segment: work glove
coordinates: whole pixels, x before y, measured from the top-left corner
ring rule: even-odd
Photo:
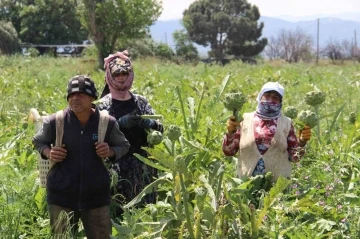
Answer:
[[[300,141],[302,141],[306,143],[309,139],[310,141],[311,135],[311,128],[309,126],[305,126],[302,130],[299,131],[299,137]]]
[[[140,116],[136,115],[125,115],[121,117],[120,117],[118,121],[120,127],[123,128],[127,128],[127,129],[135,127],[138,123],[141,118]]]
[[[236,132],[237,128],[238,127],[240,126],[240,122],[236,122],[236,117],[232,115],[232,117],[231,115],[227,121],[226,125],[228,133],[232,134]]]
[[[138,123],[138,127],[145,129],[149,129],[155,126],[155,120],[151,119],[143,119],[141,118]]]

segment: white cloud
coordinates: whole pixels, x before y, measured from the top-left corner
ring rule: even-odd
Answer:
[[[360,0],[291,0],[248,0],[249,3],[257,5],[259,8],[261,15],[266,16],[276,16],[280,15],[301,16],[311,15],[318,14],[330,14],[350,12],[360,12]],[[181,19],[183,11],[189,7],[195,0],[163,0],[163,12],[159,19],[160,20],[166,20]]]

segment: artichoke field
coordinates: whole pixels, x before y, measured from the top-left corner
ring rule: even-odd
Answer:
[[[155,132],[151,142],[159,144],[147,149],[152,156],[150,160],[136,155],[142,161],[158,169],[159,176],[128,204],[122,206],[124,213],[122,219],[114,218],[112,238],[296,238],[300,235],[304,238],[359,238],[360,193],[359,174],[360,132],[357,120],[359,109],[359,65],[329,66],[300,64],[279,66],[264,64],[249,66],[235,61],[223,67],[215,65],[177,65],[165,62],[137,60],[134,68],[136,72],[133,91],[146,97],[158,115],[162,115],[165,132],[161,137]],[[30,108],[37,108],[44,116],[66,107],[66,81],[76,74],[91,74],[100,92],[103,87],[104,73],[98,70],[95,64],[85,58],[69,59],[6,57],[0,56],[0,79],[1,83],[0,124],[0,233],[2,238],[50,238],[49,223],[45,199],[46,191],[39,187],[36,155],[30,142],[35,126],[27,120]],[[307,144],[305,157],[298,163],[293,165],[293,173],[291,179],[280,178],[275,185],[271,183],[271,174],[242,181],[236,177],[236,157],[225,157],[221,150],[222,138],[225,132],[225,123],[230,110],[249,112],[256,110],[256,96],[262,85],[270,80],[277,81],[285,86],[284,114],[297,121],[301,119],[304,123],[314,125],[317,118],[314,130],[318,131]],[[139,207],[139,201],[154,188],[157,192],[157,203]],[[230,104],[224,109],[224,98],[233,99],[236,105]],[[231,97],[226,92],[242,92],[243,96]],[[84,237],[84,232],[80,229],[78,237]],[[316,93],[307,94],[315,89]]]

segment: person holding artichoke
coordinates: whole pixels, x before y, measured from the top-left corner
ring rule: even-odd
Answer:
[[[114,194],[121,204],[126,204],[136,196],[149,184],[157,177],[157,170],[147,165],[134,156],[134,152],[144,157],[149,157],[148,153],[141,147],[149,147],[147,140],[148,134],[153,130],[163,133],[163,124],[158,120],[147,118],[142,118],[141,115],[154,115],[154,111],[145,97],[131,92],[130,90],[132,86],[134,78],[133,66],[127,51],[114,53],[104,59],[105,77],[105,87],[101,95],[101,98],[97,104],[101,110],[107,110],[109,114],[117,119],[121,130],[131,145],[128,153],[119,159],[111,168],[117,173],[118,181],[112,193]],[[142,203],[154,203],[156,198],[155,191],[144,197]],[[123,211],[119,209],[116,216],[120,216]]]
[[[299,132],[299,139],[296,137],[294,128],[291,119],[281,114],[284,92],[284,88],[278,82],[269,82],[264,84],[256,99],[258,103],[257,108],[254,112],[244,114],[241,122],[235,120],[235,116],[230,116],[227,122],[227,131],[223,138],[222,149],[226,156],[233,156],[239,152],[238,159],[237,172],[238,178],[247,178],[251,176],[261,175],[269,172],[273,172],[273,182],[280,176],[290,178],[292,169],[291,162],[295,163],[298,162],[305,152],[303,148],[311,137],[311,129],[307,126]]]

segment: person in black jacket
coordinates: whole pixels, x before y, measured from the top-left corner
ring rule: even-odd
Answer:
[[[55,113],[44,120],[43,127],[33,138],[34,147],[41,155],[55,163],[48,175],[46,188],[47,192],[47,198],[52,234],[57,238],[64,238],[64,233],[68,230],[63,216],[59,216],[63,211],[71,215],[73,234],[77,227],[77,222],[81,218],[87,238],[98,239],[110,238],[111,230],[111,224],[109,207],[110,201],[110,176],[103,161],[106,157],[111,161],[118,159],[127,153],[129,148],[129,143],[119,129],[118,124],[114,118],[110,117],[105,136],[104,142],[97,142],[100,115],[98,110],[92,103],[98,96],[94,83],[89,77],[80,75],[71,79],[68,84],[67,91],[68,106],[64,111],[64,133],[62,141],[62,147],[51,146],[55,144],[56,134]]]
[[[147,119],[142,119],[140,115],[154,115],[154,111],[145,97],[130,91],[134,78],[133,66],[127,51],[122,52],[118,52],[105,58],[105,78],[106,82],[105,87],[100,99],[97,104],[101,110],[106,110],[117,119],[121,130],[129,141],[131,146],[129,152],[118,160],[113,166],[113,170],[117,173],[118,181],[112,193],[119,204],[125,204],[129,202],[157,177],[157,170],[139,160],[133,153],[136,153],[146,158],[150,155],[141,147],[149,147],[147,140],[147,132],[152,129],[163,133],[163,125],[159,120]],[[155,203],[157,194],[153,191],[145,196],[140,204]],[[116,216],[121,216],[122,210],[119,208],[116,213]]]

